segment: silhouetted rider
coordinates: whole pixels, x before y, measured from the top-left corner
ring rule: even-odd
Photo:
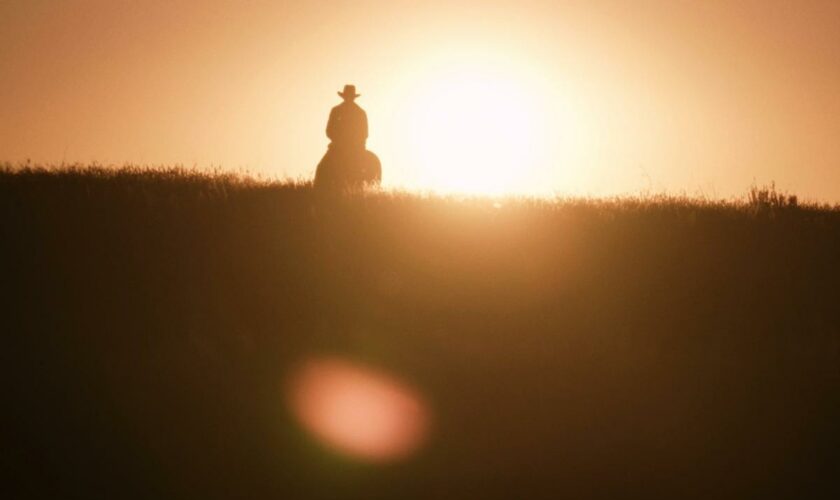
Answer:
[[[353,101],[359,96],[354,85],[345,85],[344,90],[337,93],[345,101],[332,109],[325,133],[331,141],[326,153],[317,166],[313,185],[324,192],[351,187],[378,186],[382,176],[381,162],[373,152],[367,150],[366,141],[368,137],[368,124],[366,112]]]
[[[353,101],[361,94],[356,94],[356,89],[354,85],[345,85],[344,90],[337,93],[344,99],[344,102],[332,108],[326,130],[326,135],[331,141],[330,148],[336,148],[344,150],[357,150],[364,151],[366,147],[366,140],[368,136],[368,125],[367,116],[364,110]]]

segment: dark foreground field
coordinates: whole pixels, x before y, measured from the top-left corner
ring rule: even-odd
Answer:
[[[308,186],[264,184],[187,173],[13,172],[0,173],[0,260],[2,267],[3,462],[5,498],[336,498],[455,499],[478,498],[812,498],[837,494],[840,452],[840,211],[825,208],[785,206],[784,199],[731,204],[680,201],[560,202],[453,200],[370,194],[320,200]],[[385,464],[353,459],[324,446],[298,424],[289,408],[287,385],[296,366],[327,355],[393,375],[417,390],[431,419],[427,441],[411,456]]]

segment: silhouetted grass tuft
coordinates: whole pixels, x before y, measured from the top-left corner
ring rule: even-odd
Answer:
[[[756,212],[772,211],[788,209],[796,209],[798,206],[798,196],[785,193],[781,193],[776,190],[775,182],[768,186],[760,187],[753,185],[750,189],[748,195],[749,204]]]

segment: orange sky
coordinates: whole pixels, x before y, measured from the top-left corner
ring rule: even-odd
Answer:
[[[308,1],[304,2],[208,0],[5,0],[0,5],[0,160],[69,161],[243,167],[255,173],[309,177],[327,145],[323,130],[328,111],[338,100],[334,92],[347,82],[357,84],[372,125],[369,146],[383,158],[386,184],[422,188],[422,172],[403,146],[406,135],[415,134],[409,109],[444,63],[450,66],[484,60],[499,77],[518,82],[542,104],[541,156],[518,182],[520,188],[571,194],[607,195],[653,190],[726,197],[743,193],[751,183],[771,181],[808,199],[839,201],[840,193],[840,2],[763,0],[649,1]]]

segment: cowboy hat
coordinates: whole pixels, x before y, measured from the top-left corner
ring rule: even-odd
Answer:
[[[347,84],[349,85],[345,85],[343,91],[336,92],[338,95],[345,99],[352,97],[355,98],[361,96],[358,93],[357,95],[355,85],[351,85]]]

